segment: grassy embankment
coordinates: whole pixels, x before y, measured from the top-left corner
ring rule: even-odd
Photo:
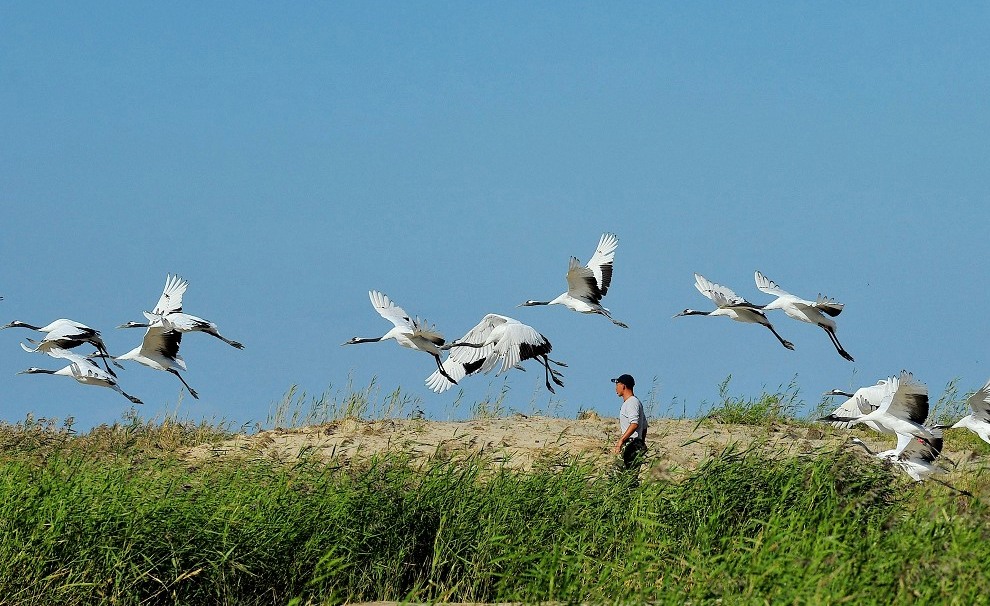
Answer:
[[[399,455],[345,464],[304,459],[289,465],[245,458],[191,463],[174,455],[180,447],[226,436],[226,428],[169,421],[147,422],[135,418],[79,436],[58,425],[26,422],[0,430],[0,604],[162,603],[205,604],[333,603],[358,600],[635,602],[838,603],[984,602],[990,590],[986,569],[990,561],[989,488],[979,475],[962,480],[978,497],[967,500],[936,484],[908,485],[900,475],[847,452],[775,459],[760,451],[724,452],[679,481],[650,481],[638,486],[579,460],[564,469],[501,470],[476,457],[438,457],[424,466],[413,466]],[[785,394],[766,394],[751,400],[724,398],[713,417],[745,418],[748,409],[772,410],[783,420],[795,402]],[[331,414],[360,411],[364,394],[334,408]]]

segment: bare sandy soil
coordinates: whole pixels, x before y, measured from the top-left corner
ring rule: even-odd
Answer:
[[[496,464],[523,471],[538,464],[549,465],[582,457],[594,464],[609,465],[614,459],[612,449],[618,437],[618,420],[590,413],[580,420],[516,415],[510,417],[453,422],[414,420],[390,420],[368,421],[353,419],[290,430],[270,430],[251,435],[240,435],[223,442],[197,446],[181,453],[187,458],[244,457],[290,462],[302,456],[341,460],[355,460],[387,452],[402,452],[417,460],[425,460],[436,454],[457,455],[479,454]],[[849,435],[827,427],[792,425],[753,426],[721,424],[709,421],[660,419],[651,421],[648,436],[651,476],[667,477],[695,469],[707,459],[729,447],[743,449],[757,443],[768,451],[783,456],[811,453],[819,449],[831,450],[842,444]],[[882,438],[863,434],[865,440],[883,445]]]

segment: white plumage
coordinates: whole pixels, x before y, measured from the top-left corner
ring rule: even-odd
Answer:
[[[18,321],[14,321],[0,328],[0,330],[12,327],[20,327],[46,333],[40,341],[28,340],[37,346],[33,349],[27,349],[27,351],[38,351],[49,353],[51,349],[58,348],[66,350],[74,348],[87,343],[96,347],[106,366],[106,370],[110,375],[115,376],[106,361],[112,358],[109,353],[99,331],[79,322],[62,318],[41,327]]]
[[[713,316],[723,316],[742,323],[752,323],[762,325],[769,329],[778,340],[786,349],[794,350],[793,344],[780,336],[760,309],[727,287],[711,282],[699,274],[695,273],[695,285],[699,292],[716,304],[716,309],[711,311],[703,311],[686,309],[673,317],[696,315]]]
[[[878,409],[886,391],[886,384],[889,379],[881,379],[874,385],[862,387],[851,393],[838,389],[833,389],[823,395],[828,396],[843,396],[848,398],[829,415],[817,419],[828,422],[834,427],[842,429],[850,429],[851,421],[846,420],[842,421],[834,420],[838,418],[847,419],[854,419],[873,412]],[[888,434],[894,434],[895,432],[876,421],[867,421],[863,424],[878,432]]]
[[[479,372],[489,373],[498,367],[497,375],[514,368],[521,368],[520,363],[525,360],[536,359],[545,367],[546,386],[550,392],[555,393],[550,381],[563,387],[561,372],[549,367],[550,362],[562,367],[566,364],[552,360],[547,356],[553,347],[548,339],[532,327],[509,317],[496,314],[488,314],[459,340],[443,347],[449,351],[447,359],[439,370],[426,379],[426,384],[435,392],[442,393],[451,387],[454,382],[451,378],[459,380],[465,376]]]
[[[802,299],[781,289],[776,283],[769,279],[760,272],[755,271],[755,280],[757,288],[763,292],[777,297],[773,302],[760,307],[763,311],[779,309],[791,318],[819,326],[827,333],[838,353],[847,360],[853,361],[853,357],[843,348],[837,338],[835,322],[828,316],[835,317],[841,313],[843,305],[820,294],[814,302]]]
[[[601,237],[595,252],[586,266],[582,265],[579,259],[571,256],[566,277],[568,287],[566,292],[549,301],[528,300],[519,306],[532,306],[560,304],[574,311],[582,313],[603,315],[619,327],[628,328],[626,324],[612,318],[610,311],[601,305],[601,301],[607,293],[612,278],[614,257],[618,242],[617,236],[606,232]]]
[[[202,332],[213,336],[238,349],[245,348],[240,342],[229,339],[220,334],[217,324],[208,320],[182,312],[182,302],[183,296],[188,286],[188,282],[177,275],[168,275],[165,286],[158,302],[152,312],[142,312],[148,321],[143,323],[137,322],[129,322],[118,327],[123,328],[148,327],[155,324],[162,324],[165,328],[184,333],[189,332]]]
[[[131,360],[153,369],[168,372],[176,376],[183,384],[194,398],[198,399],[198,393],[188,385],[183,377],[179,374],[179,370],[186,371],[186,364],[179,354],[179,348],[183,333],[168,328],[159,323],[148,327],[143,338],[141,345],[115,359],[120,360]]]
[[[877,407],[870,412],[856,416],[841,417],[837,415],[825,418],[831,421],[848,422],[850,427],[860,423],[876,422],[877,426],[883,426],[890,432],[910,435],[928,440],[934,439],[932,432],[924,424],[929,411],[928,393],[927,386],[915,380],[910,372],[902,371],[899,377],[890,377],[885,381],[874,386],[880,397]]]
[[[52,346],[43,351],[51,357],[68,360],[70,364],[61,369],[56,371],[34,367],[29,368],[17,374],[50,374],[70,377],[83,384],[111,388],[127,398],[133,403],[142,404],[141,400],[124,392],[117,383],[116,377],[94,364],[91,359],[59,347]],[[26,347],[22,343],[22,348],[29,352],[36,351]]]
[[[972,412],[951,426],[951,428],[965,428],[974,432],[983,440],[990,443],[990,380],[987,383],[968,398],[968,404]]]
[[[419,318],[413,319],[407,314],[405,310],[398,306],[386,295],[378,291],[372,290],[369,295],[372,305],[381,316],[393,324],[393,328],[380,337],[370,338],[354,337],[341,345],[384,341],[391,339],[396,341],[400,346],[428,353],[434,357],[439,372],[445,373],[440,357],[440,346],[445,343],[444,337],[435,328]],[[457,380],[447,374],[447,378],[455,384]]]

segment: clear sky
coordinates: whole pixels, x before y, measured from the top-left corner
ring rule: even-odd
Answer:
[[[377,288],[456,339],[489,312],[508,314],[537,328],[553,342],[553,357],[570,364],[555,398],[544,390],[542,369],[465,379],[460,402],[475,402],[508,387],[507,407],[524,412],[546,408],[568,416],[585,407],[615,416],[619,405],[608,379],[626,371],[637,377],[640,396],[655,385],[659,414],[695,414],[717,399],[718,384],[731,374],[730,394],[749,396],[795,380],[809,408],[826,389],[856,387],[908,368],[938,396],[953,377],[965,392],[990,377],[985,306],[990,250],[990,36],[990,8],[984,3],[439,3],[181,4],[7,2],[0,12],[0,322],[75,319],[102,330],[111,352],[120,354],[139,344],[142,332],[114,328],[155,305],[169,271],[189,279],[185,311],[216,321],[224,334],[247,344],[242,352],[201,333],[184,338],[185,377],[202,399],[181,398],[180,415],[242,423],[262,422],[290,385],[312,394],[377,380],[382,395],[400,386],[436,419],[456,415],[457,389],[436,396],[422,382],[436,367],[428,355],[385,343],[340,347],[350,336],[381,336],[390,326],[371,308],[366,291]],[[14,374],[30,366],[60,367],[58,361],[20,351],[29,330],[0,331],[0,420],[74,416],[80,429],[119,419],[131,404],[110,390],[81,386],[66,378]],[[770,301],[752,282],[756,268],[800,297],[828,294],[847,306],[837,320],[839,338],[856,362],[840,359],[822,330],[775,313],[770,318],[797,350],[787,352],[765,329],[720,318],[671,317],[685,307],[708,309],[692,282],[696,271],[759,304]],[[515,308],[527,298],[548,299],[562,293],[569,255],[587,261],[605,230],[620,236],[612,288],[604,302],[629,330],[558,307]],[[181,386],[175,377],[130,363],[119,377],[125,390],[143,399],[142,417],[176,409]]]

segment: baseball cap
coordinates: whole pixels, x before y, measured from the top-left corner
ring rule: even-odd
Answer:
[[[618,377],[611,379],[611,382],[616,383],[621,383],[625,385],[631,389],[634,388],[635,381],[631,375],[627,374],[623,374]]]

